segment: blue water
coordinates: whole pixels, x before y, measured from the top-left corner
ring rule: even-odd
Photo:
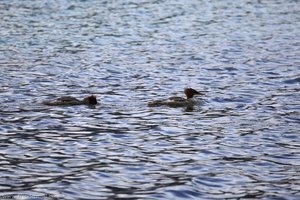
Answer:
[[[25,199],[239,199],[300,199],[300,18],[300,6],[298,0],[254,1],[238,0],[234,1],[194,0],[163,1],[137,0],[42,0],[38,1],[24,0],[1,0],[0,5],[0,152],[0,198],[8,194]],[[149,101],[174,95],[182,96],[184,87],[192,87],[204,93],[199,99],[202,103],[191,109],[146,106]],[[43,106],[42,101],[68,95],[81,99],[91,94],[96,95],[101,103],[94,108],[86,106],[57,107]]]

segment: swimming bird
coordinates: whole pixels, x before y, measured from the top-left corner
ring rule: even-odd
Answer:
[[[82,105],[96,105],[97,103],[97,101],[96,96],[92,95],[87,97],[82,100],[79,100],[73,97],[69,96],[65,96],[58,98],[54,100],[46,101],[43,102],[43,104],[51,106],[65,106]]]
[[[203,94],[199,92],[194,89],[190,88],[185,88],[184,92],[186,96],[186,98],[180,97],[171,97],[167,99],[160,100],[156,100],[148,103],[148,106],[151,107],[161,106],[180,107],[190,107],[194,106],[197,102],[196,101],[193,97],[196,95],[200,95]]]

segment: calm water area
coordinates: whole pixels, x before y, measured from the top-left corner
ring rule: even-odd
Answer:
[[[0,0],[0,198],[35,200],[53,199],[72,200],[111,199],[164,199],[234,199],[295,200],[300,199],[300,0],[86,0]],[[184,87],[191,87],[205,94],[197,97],[198,104],[191,109],[183,107],[147,107],[149,101],[174,96],[183,96]],[[41,102],[68,95],[81,99],[92,94],[97,96],[100,103],[93,108],[85,105],[73,106],[46,106]]]

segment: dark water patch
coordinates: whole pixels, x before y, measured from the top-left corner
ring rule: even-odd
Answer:
[[[284,83],[289,84],[299,84],[300,82],[300,78],[295,78],[293,79],[285,80]]]

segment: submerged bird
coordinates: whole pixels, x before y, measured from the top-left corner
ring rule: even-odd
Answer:
[[[43,104],[51,106],[64,106],[81,105],[96,105],[97,103],[97,101],[96,96],[92,95],[87,97],[82,100],[79,100],[73,97],[69,96],[64,96],[54,100],[48,101],[44,101]]]
[[[182,107],[186,106],[187,107],[191,107],[195,105],[196,104],[196,100],[193,98],[195,94],[196,95],[201,95],[201,93],[191,88],[185,88],[184,92],[186,96],[186,98],[180,97],[171,97],[167,99],[162,100],[158,100],[151,102],[148,103],[148,106],[152,107],[159,106],[163,106],[178,107]]]

